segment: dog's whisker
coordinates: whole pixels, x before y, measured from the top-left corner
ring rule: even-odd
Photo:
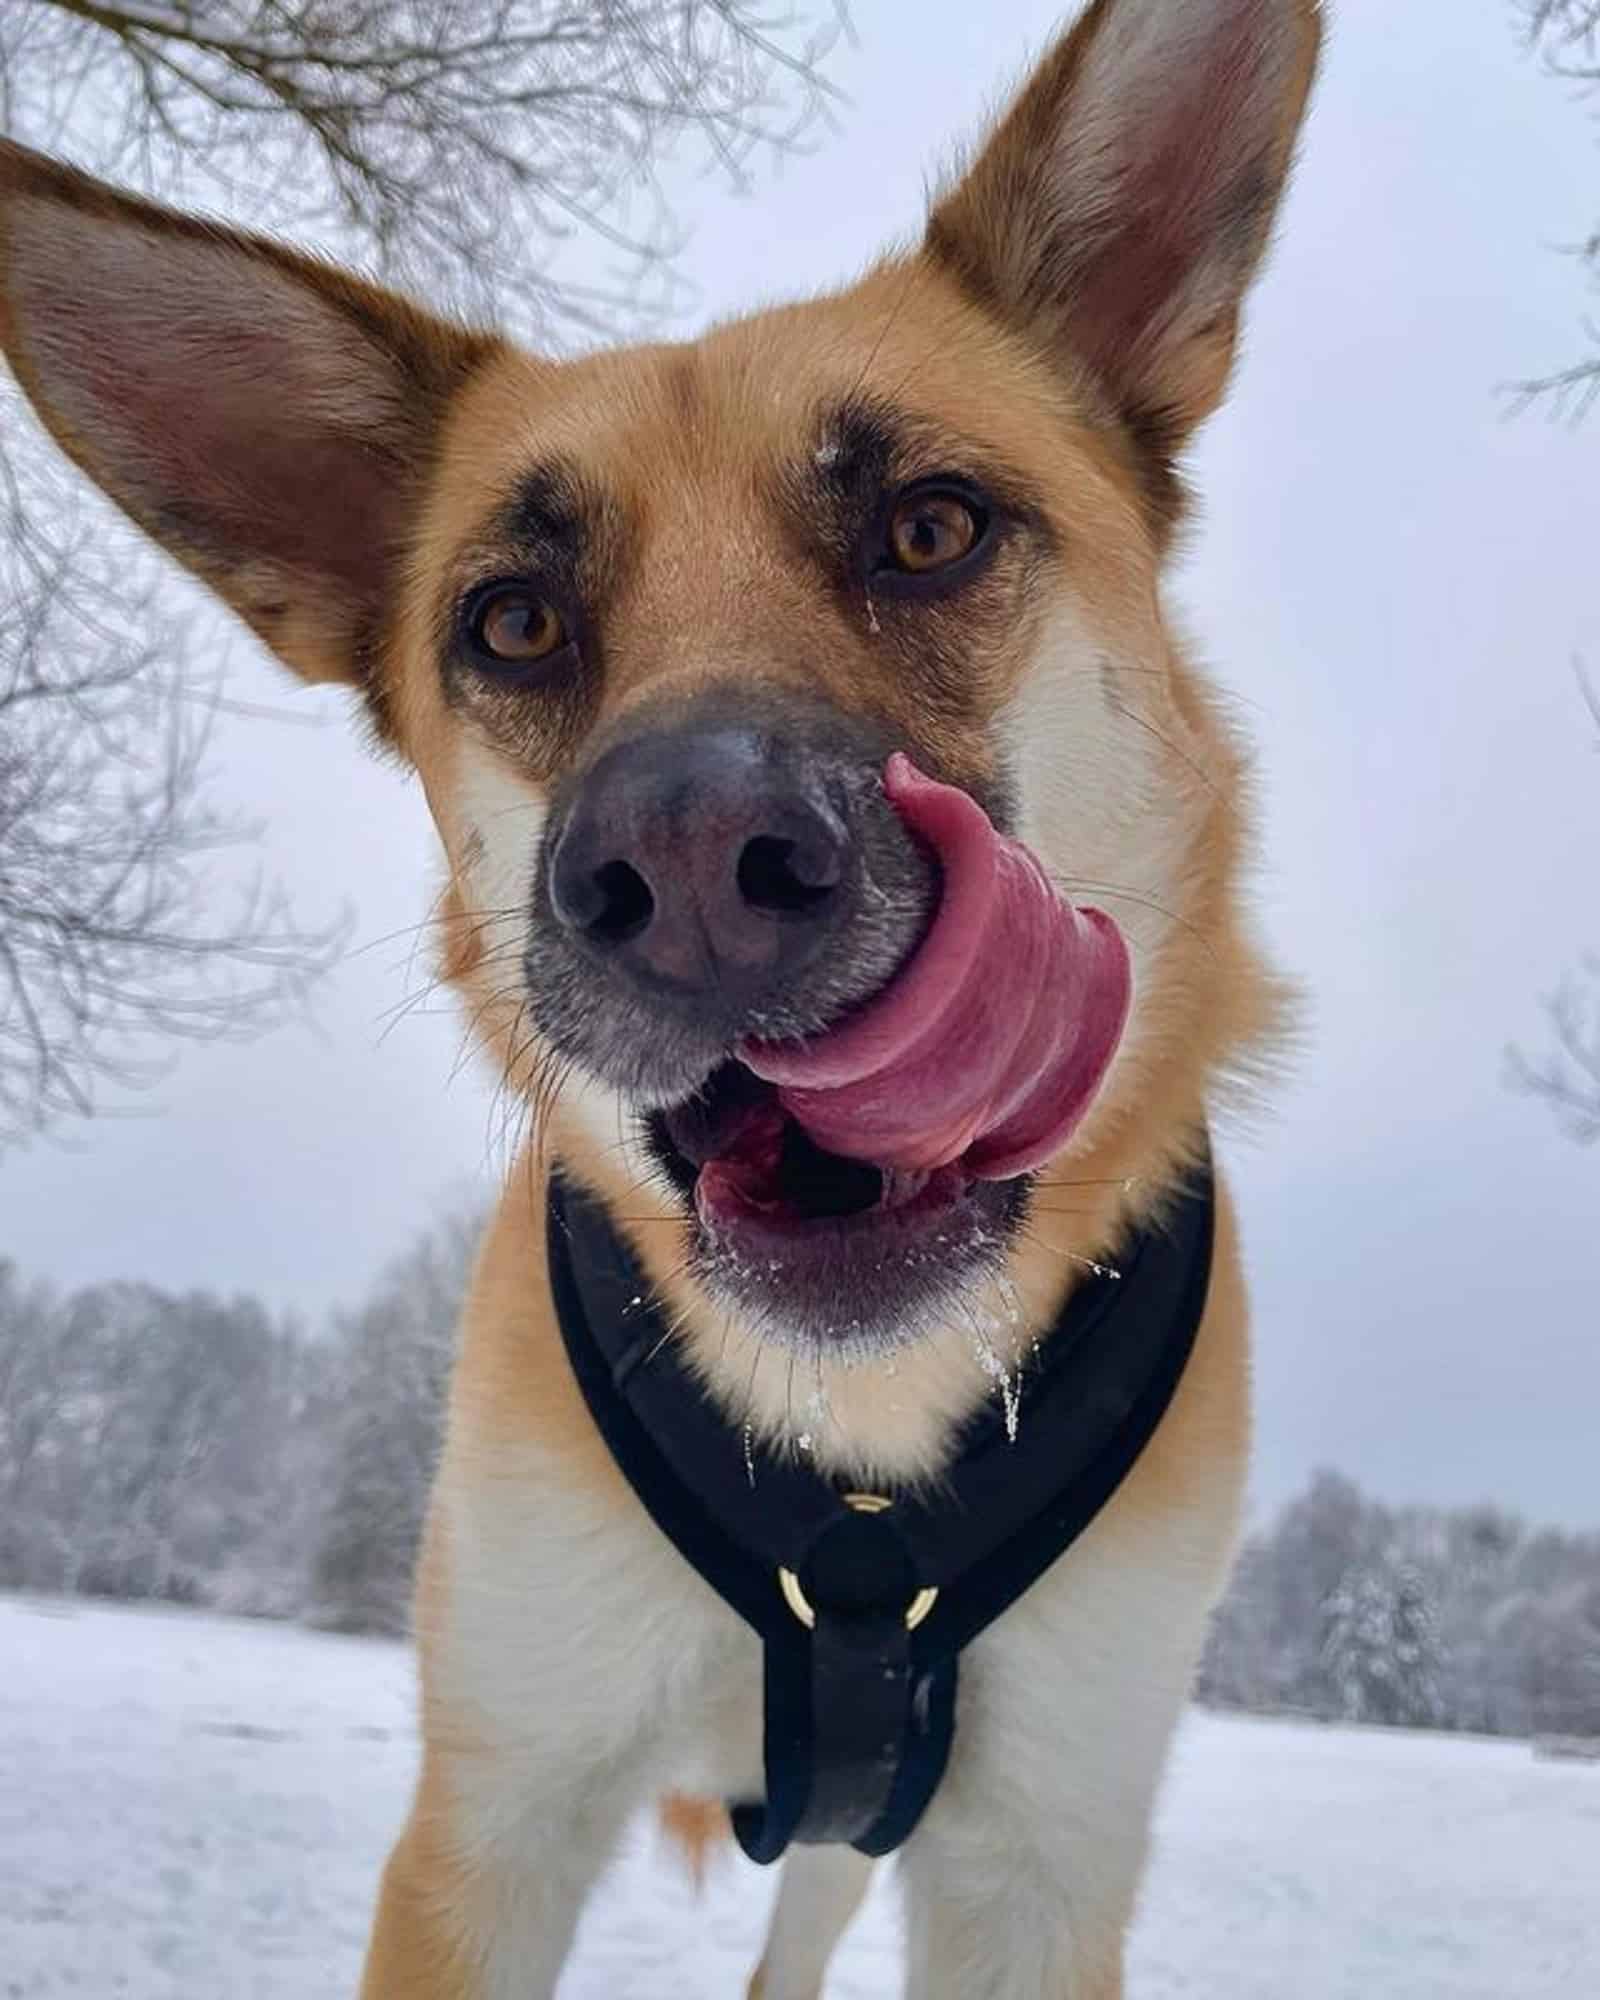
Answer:
[[[847,405],[858,398],[893,328],[901,316],[922,274],[923,266],[914,261],[909,267],[906,278],[884,319],[875,339],[845,401]]]
[[[468,924],[478,929],[487,928],[490,924],[526,916],[526,911],[516,905],[499,909],[488,907],[465,910],[446,918],[440,916],[440,907],[450,888],[448,881],[433,899],[426,914],[416,922],[398,927],[353,947],[349,954],[350,959],[358,959],[386,946],[405,940],[413,942],[429,933],[447,925]]]
[[[644,1357],[643,1366],[648,1367],[691,1321],[694,1316],[694,1308],[691,1303],[680,1309],[669,1322],[658,1339]],[[687,1269],[688,1259],[676,1271],[661,1281],[657,1289],[671,1283]]]
[[[1158,740],[1196,776],[1215,799],[1220,797],[1215,779],[1187,751],[1147,717],[1107,696],[1108,705],[1131,722],[1144,729]]]
[[[408,993],[378,1017],[385,1024],[377,1044],[382,1046],[397,1026],[440,992],[453,987],[454,981],[450,976],[441,973],[419,990]],[[504,988],[476,1005],[469,1018],[469,1028],[474,1028],[491,1006],[518,988]],[[520,956],[520,946],[514,951],[509,947],[487,955],[480,963],[484,968],[498,965],[502,956]]]
[[[1128,1193],[1140,1184],[1142,1177],[1136,1174],[1054,1180],[1036,1178],[1032,1183],[1033,1188],[1043,1191],[1061,1191],[1094,1188],[1117,1188]]]
[[[1018,1231],[1019,1239],[1029,1243],[1041,1252],[1086,1271],[1094,1276],[1114,1280],[1120,1279],[1122,1275],[1120,1268],[1090,1254],[1050,1243],[1037,1233],[1025,1227]]]
[[[1215,945],[1192,920],[1171,909],[1149,894],[1112,884],[1067,875],[1051,870],[1050,879],[1061,889],[1074,898],[1081,894],[1085,894],[1132,902],[1151,910],[1185,931],[1215,960]]]

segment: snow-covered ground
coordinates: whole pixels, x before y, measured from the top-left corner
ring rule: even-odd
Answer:
[[[166,2000],[349,2000],[381,1854],[401,1815],[413,1762],[408,1658],[397,1646],[179,1613],[0,1599],[0,1997],[72,1996]],[[1131,2000],[1572,2000],[1600,1991],[1600,1767],[1536,1762],[1525,1746],[1196,1716],[1187,1723],[1161,1820],[1159,1850],[1133,1952]],[[699,1903],[642,1828],[594,1899],[561,2000],[738,2000],[759,1939],[771,1879],[730,1859]],[[841,1952],[828,2000],[892,2000],[899,1950],[889,1884],[882,1882]]]

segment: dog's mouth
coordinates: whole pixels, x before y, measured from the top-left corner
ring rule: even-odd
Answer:
[[[747,1311],[767,1338],[851,1353],[881,1352],[926,1330],[953,1290],[999,1264],[1026,1202],[1024,1181],[978,1182],[957,1163],[927,1171],[849,1157],[820,1145],[784,1107],[779,1090],[736,1058],[721,1063],[693,1098],[645,1120],[651,1152],[691,1213],[698,1275],[714,1292]]]
[[[875,1340],[918,1332],[932,1306],[1001,1254],[1025,1205],[1026,1178],[1065,1143],[1098,1091],[1121,1035],[1132,992],[1127,948],[1111,919],[1067,902],[1028,849],[1000,835],[970,795],[927,779],[897,756],[885,772],[885,790],[908,829],[934,853],[942,879],[938,910],[912,957],[881,992],[824,1033],[793,1043],[746,1042],[714,1069],[694,1095],[646,1119],[654,1156],[695,1216],[703,1272],[777,1330]]]
[[[732,1058],[718,1067],[695,1097],[648,1120],[654,1151],[666,1174],[690,1203],[703,1227],[715,1233],[744,1232],[777,1240],[822,1226],[849,1224],[863,1218],[906,1219],[952,1203],[972,1184],[956,1165],[928,1172],[847,1157],[820,1146],[784,1107],[777,1086],[757,1076],[744,1062]]]

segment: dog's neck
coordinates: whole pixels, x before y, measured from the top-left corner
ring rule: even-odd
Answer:
[[[1077,1281],[1098,1268],[1115,1268],[1119,1245],[1136,1225],[1153,1214],[1190,1160],[1186,1155],[1126,1132],[1077,1153],[1070,1164],[1040,1174],[1030,1211],[994,1276],[979,1281],[929,1329],[890,1349],[849,1354],[788,1344],[707,1297],[686,1268],[683,1216],[621,1147],[597,1163],[589,1152],[585,1170],[656,1285],[666,1326],[733,1425],[748,1426],[751,1440],[806,1456],[823,1472],[868,1489],[937,1479],[964,1424],[986,1400],[1004,1405],[1015,1396],[1019,1377]],[[1197,1140],[1204,1126],[1199,1104],[1190,1128]]]

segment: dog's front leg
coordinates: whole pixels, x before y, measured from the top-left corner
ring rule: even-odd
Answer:
[[[571,1457],[493,1437],[458,1419],[441,1470],[422,1561],[417,1611],[422,1687],[423,1768],[412,1813],[386,1871],[361,2000],[551,2000],[586,1896],[631,1814],[705,1752],[703,1717],[729,1684],[759,1686],[759,1648],[640,1510],[575,1472]],[[741,1723],[752,1753],[760,1740],[754,1713]]]
[[[908,1957],[907,2000],[1123,2000],[1123,1936],[1132,1906],[1133,1871],[1112,1869],[1115,1879],[1070,1879],[1002,1835],[978,1848],[925,1833],[908,1848],[902,1867],[907,1904]]]
[[[1144,1868],[1159,1777],[1186,1689],[1190,1642],[1197,1647],[1208,1587],[1202,1565],[1167,1563],[1167,1594],[1131,1599],[1126,1578],[1161,1574],[1132,1531],[1114,1531],[1110,1519],[965,1656],[955,1746],[945,1783],[904,1852],[910,2000],[1122,2000],[1124,1945]]]
[[[614,1845],[639,1788],[615,1771],[520,1794],[516,1774],[485,1755],[429,1751],[410,1820],[386,1866],[360,2000],[551,2000],[588,1890]],[[499,1799],[498,1824],[490,1829],[481,1808],[490,1798]],[[473,1799],[479,1810],[463,1814],[461,1801]]]

